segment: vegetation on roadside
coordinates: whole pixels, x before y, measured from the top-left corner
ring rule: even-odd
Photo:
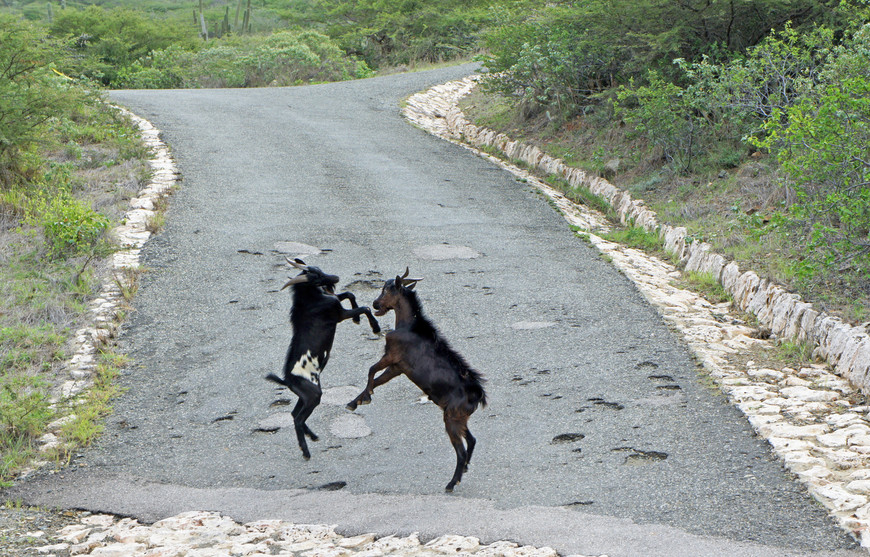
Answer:
[[[870,4],[859,0],[836,3],[775,1],[718,3],[646,1],[559,2],[537,5],[522,3],[499,10],[498,24],[485,33],[487,75],[482,89],[463,102],[475,122],[541,146],[545,151],[585,170],[606,176],[655,210],[663,223],[686,226],[692,239],[710,241],[717,251],[796,291],[819,307],[864,322],[870,295],[870,73]]]
[[[0,373],[0,485],[8,481],[18,468],[34,456],[35,440],[44,433],[46,425],[68,410],[51,404],[51,394],[64,362],[70,357],[68,340],[87,315],[87,304],[99,287],[95,273],[114,249],[106,237],[106,230],[119,219],[127,202],[150,172],[142,161],[145,156],[136,128],[103,102],[99,92],[82,82],[64,77],[53,71],[57,44],[41,29],[19,19],[0,15]],[[79,422],[105,411],[105,399],[98,403],[88,400],[67,401],[75,406]],[[64,441],[89,442],[88,428],[77,428]],[[112,390],[98,387],[90,397],[105,397]]]

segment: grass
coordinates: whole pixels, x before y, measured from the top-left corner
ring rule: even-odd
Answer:
[[[693,271],[685,271],[682,275],[682,279],[678,282],[679,286],[684,287],[700,294],[708,301],[714,304],[733,302],[733,298],[715,278],[710,273],[706,273]]]
[[[663,242],[656,233],[648,231],[642,227],[630,225],[624,228],[616,229],[601,236],[605,239],[630,247],[644,251],[657,254],[664,253]]]

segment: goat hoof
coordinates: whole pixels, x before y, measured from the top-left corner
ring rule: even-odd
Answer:
[[[357,404],[353,402],[352,403],[348,403],[346,406],[347,409],[351,411],[355,411],[357,407]]]
[[[447,485],[445,489],[445,492],[448,493],[452,493],[454,490],[454,485]]]

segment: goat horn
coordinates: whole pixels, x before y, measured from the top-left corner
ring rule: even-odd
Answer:
[[[302,270],[307,270],[307,265],[301,259],[297,258],[295,260],[291,260],[290,258],[285,256],[286,261],[291,265]]]
[[[308,275],[300,275],[292,278],[280,289],[283,290],[287,288],[287,287],[292,285],[301,283],[308,282]]]
[[[407,278],[409,274],[409,267],[406,266],[406,270],[404,273],[401,277],[403,279]]]

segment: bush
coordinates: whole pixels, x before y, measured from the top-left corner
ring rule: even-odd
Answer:
[[[195,88],[224,87],[249,87],[279,85],[292,85],[317,81],[335,81],[367,76],[372,73],[365,64],[348,56],[327,36],[313,31],[296,32],[284,31],[267,36],[229,37],[208,42],[197,51],[187,51],[175,46],[153,52],[150,56],[139,60],[118,75],[119,86],[142,88],[190,87]]]
[[[870,142],[870,24],[842,46],[834,50],[834,59],[822,75],[821,82],[790,106],[775,109],[763,127],[766,137],[752,139],[757,146],[769,149],[775,154],[783,172],[784,185],[796,188],[798,199],[790,208],[790,226],[802,228],[809,237],[809,252],[804,262],[808,268],[820,264],[825,268],[870,278],[870,160],[867,155]]]
[[[144,12],[123,8],[104,9],[97,6],[89,6],[84,10],[71,9],[59,10],[50,26],[51,35],[59,39],[66,40],[70,51],[73,55],[63,67],[65,73],[95,80],[106,86],[116,86],[119,74],[136,61],[149,55],[154,51],[174,45],[184,48],[193,48],[197,39],[194,31],[178,22],[155,19]]]
[[[658,72],[650,71],[647,79],[648,85],[632,88],[621,87],[618,93],[615,116],[623,118],[628,125],[644,136],[651,143],[661,148],[663,156],[676,172],[691,172],[694,158],[710,140],[711,131],[710,122],[704,116],[703,106],[706,101],[695,87],[683,88],[667,81]]]
[[[51,200],[46,202],[45,207],[40,211],[45,238],[49,252],[52,257],[64,257],[72,255],[95,253],[98,245],[109,225],[109,220],[104,216],[96,212],[83,202],[70,196],[63,192],[59,192]]]
[[[47,123],[53,116],[69,109],[81,100],[81,91],[64,79],[51,71],[51,61],[56,58],[56,45],[40,31],[28,23],[11,17],[0,15],[0,125],[0,189],[10,185],[22,171],[25,152],[40,138]]]

